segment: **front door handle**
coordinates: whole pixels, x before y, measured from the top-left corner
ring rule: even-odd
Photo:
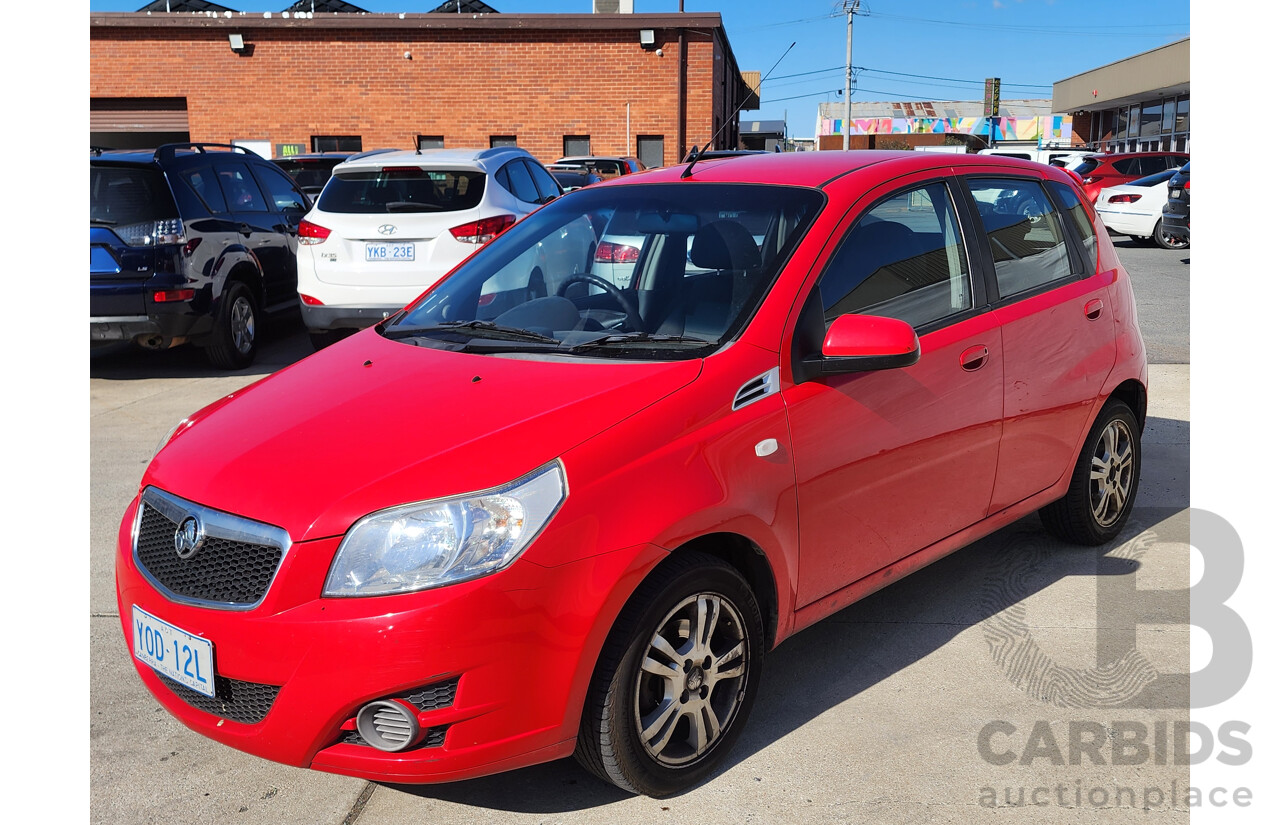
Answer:
[[[1086,303],[1084,309],[1085,315],[1088,320],[1097,320],[1101,315],[1104,307],[1103,300],[1094,298]]]
[[[976,371],[986,364],[990,353],[988,349],[985,345],[975,345],[965,350],[961,355],[960,360],[960,364],[963,369],[967,371]]]

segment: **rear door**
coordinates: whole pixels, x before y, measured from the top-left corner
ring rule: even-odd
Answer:
[[[799,508],[800,562],[797,605],[808,604],[981,520],[987,512],[996,471],[1003,402],[1003,347],[998,322],[986,308],[985,285],[961,230],[968,214],[958,206],[960,194],[946,176],[934,171],[900,179],[860,196],[853,183],[842,192],[843,179],[826,188],[832,200],[859,198],[823,254],[822,272],[795,321],[791,350],[798,358],[819,348],[827,327],[841,313],[893,316],[912,324],[920,338],[921,359],[912,367],[817,378],[782,388],[792,435]]]
[[[997,512],[1054,485],[1074,464],[1080,440],[1090,422],[1101,386],[1117,357],[1108,287],[1114,280],[1114,272],[1096,272],[1096,245],[1090,254],[1063,208],[1086,209],[1076,200],[1072,205],[1054,201],[1042,180],[994,171],[970,173],[963,180],[984,239],[980,242],[988,289],[1004,341],[1004,424],[990,513]],[[1066,193],[1074,200],[1074,190],[1066,186]]]
[[[292,179],[279,169],[265,165],[254,165],[253,171],[268,199],[268,204],[273,216],[272,229],[278,237],[279,244],[283,249],[281,265],[264,271],[264,291],[266,308],[272,310],[295,305],[297,298],[297,239],[299,222],[309,207],[309,201]]]

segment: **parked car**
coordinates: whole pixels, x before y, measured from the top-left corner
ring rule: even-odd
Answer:
[[[312,343],[318,349],[350,333],[369,326],[400,310],[483,244],[491,240],[521,218],[563,194],[558,182],[526,151],[512,146],[486,149],[377,150],[355,155],[333,169],[333,177],[300,226],[301,245],[298,258],[298,298]]]
[[[254,360],[263,316],[296,311],[296,258],[298,225],[310,202],[284,171],[243,147],[203,143],[167,144],[153,151],[93,151],[90,160],[90,340],[95,343],[129,341],[148,349],[162,349],[188,342],[203,348],[213,366],[225,369],[243,368]]]
[[[275,158],[273,162],[291,176],[306,195],[313,201],[317,198],[332,174],[333,168],[351,156],[353,152],[322,152]]]
[[[555,161],[555,165],[570,165],[581,166],[605,179],[644,171],[646,167],[636,157],[594,156],[566,156]]]
[[[594,183],[600,182],[603,178],[585,167],[567,163],[565,164],[554,164],[546,167],[553,177],[565,192],[572,191]]]
[[[1096,203],[1100,191],[1104,188],[1130,182],[1136,179],[1181,166],[1189,160],[1189,154],[1173,152],[1148,152],[1138,153],[1096,154],[1081,160],[1069,168],[1080,178],[1085,192],[1091,202]]]
[[[1014,148],[999,148],[979,150],[977,154],[1019,158],[1061,167],[1068,167],[1096,153],[1086,151],[1057,148],[1044,149],[1013,147]]]
[[[1126,184],[1102,189],[1098,197],[1096,208],[1100,217],[1109,230],[1130,236],[1140,242],[1151,241],[1166,249],[1180,249],[1188,247],[1188,239],[1177,237],[1166,230],[1162,214],[1169,199],[1169,181],[1178,173],[1178,169],[1170,169]]]
[[[1177,243],[1189,246],[1189,161],[1170,179],[1167,186],[1168,194],[1162,213],[1162,223],[1165,235]]]
[[[445,782],[575,755],[590,772],[629,791],[659,796],[683,791],[713,773],[745,729],[769,650],[807,626],[983,536],[1036,512],[1052,535],[1087,546],[1118,538],[1138,496],[1148,368],[1129,280],[1095,211],[1064,170],[1017,160],[876,151],[777,154],[694,168],[674,166],[587,188],[551,203],[492,240],[403,311],[185,419],[158,450],[120,524],[116,566],[119,613],[136,672],[161,705],[193,730],[244,751],[291,765],[397,783]],[[642,249],[626,289],[598,277],[580,235],[600,232],[626,214]],[[584,268],[553,285],[525,265],[540,246],[578,258]],[[1037,220],[998,208],[1010,187],[1036,199]]]

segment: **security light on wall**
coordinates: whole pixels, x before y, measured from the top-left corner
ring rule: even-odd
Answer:
[[[650,29],[642,29],[639,33],[640,43],[643,47],[652,48],[655,44],[655,37],[654,30]]]
[[[242,34],[232,33],[228,35],[231,50],[238,53],[243,51],[245,49],[245,45]]]

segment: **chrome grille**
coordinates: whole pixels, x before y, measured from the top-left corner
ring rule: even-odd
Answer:
[[[135,559],[144,574],[174,600],[207,606],[241,609],[253,607],[263,599],[290,544],[287,534],[281,529],[206,508],[148,487],[144,492],[135,531]],[[197,518],[202,531],[201,543],[196,551],[183,558],[175,545],[175,537],[181,525],[189,518]]]

